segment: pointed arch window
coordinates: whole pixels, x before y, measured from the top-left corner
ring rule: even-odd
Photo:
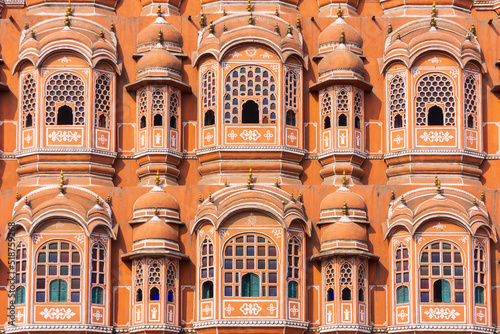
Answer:
[[[111,88],[111,80],[106,74],[102,74],[97,77],[95,84],[95,94],[94,103],[96,123],[98,127],[108,129],[110,128],[111,109],[112,105]]]
[[[363,107],[363,97],[361,92],[357,91],[356,92],[354,96],[353,106],[354,114],[354,125],[355,129],[361,129],[362,119],[363,121],[363,115],[362,111]]]
[[[341,127],[345,127],[348,126],[348,116],[350,104],[350,100],[348,92],[343,89],[336,93],[336,102],[337,122],[337,126]]]
[[[106,285],[105,275],[107,266],[106,265],[106,249],[104,245],[99,241],[92,246],[91,257],[91,276],[92,296],[92,300],[100,301],[101,302],[96,304],[103,304],[103,291]],[[94,291],[95,290],[96,297],[94,300]]]
[[[301,254],[301,250],[300,243],[297,237],[293,236],[288,242],[288,246],[287,251],[288,252],[287,259],[288,264],[287,273],[287,279],[289,280],[288,287],[288,297],[290,298],[299,299],[299,286],[300,278]]]
[[[25,288],[24,286],[20,286],[16,288],[15,297],[15,303],[16,305],[20,305],[25,303]]]
[[[343,262],[340,266],[339,274],[339,278],[341,291],[341,299],[344,301],[348,301],[352,300],[352,290],[353,286],[352,277],[353,272],[352,265],[348,262]]]
[[[152,123],[153,127],[156,127],[163,126],[163,122],[165,115],[164,116],[164,111],[166,107],[165,98],[165,93],[163,89],[156,89],[152,94]]]
[[[214,251],[214,247],[213,243],[211,239],[206,236],[200,246],[200,258],[201,262],[200,269],[200,276],[202,284],[202,299],[213,298],[214,292],[214,286],[213,282],[214,274],[215,262]]]
[[[178,93],[174,92],[170,94],[169,101],[169,113],[170,121],[169,125],[171,129],[177,129],[178,127],[177,122],[178,124],[179,108],[179,100]]]
[[[83,79],[78,76],[71,73],[57,73],[47,80],[45,95],[45,125],[85,125],[85,85]]]
[[[139,128],[143,129],[147,127],[147,113],[148,107],[147,94],[147,90],[145,89],[139,92],[138,110]]]
[[[391,129],[401,128],[406,126],[406,111],[407,107],[406,94],[406,86],[405,81],[401,75],[396,75],[390,80],[388,89],[389,93],[389,100],[390,122]]]
[[[102,287],[96,286],[92,288],[91,299],[91,303],[94,304],[102,305],[104,304],[103,299],[104,291]]]
[[[260,277],[256,274],[252,273],[248,273],[244,275],[243,275],[241,279],[242,281],[241,296],[244,297],[259,297],[260,289]]]
[[[176,267],[171,263],[169,263],[167,267],[166,274],[166,278],[167,298],[167,302],[174,302],[174,297],[176,286]]]
[[[36,255],[35,272],[35,298],[36,302],[46,302],[47,294],[49,297],[49,301],[80,302],[81,296],[81,253],[75,245],[69,242],[63,241],[50,241],[42,246]]]
[[[25,244],[22,241],[17,244],[16,251],[15,262],[16,270],[15,283],[18,284],[26,284],[26,275],[27,267],[27,249]]]
[[[473,254],[474,268],[474,299],[476,304],[485,304],[485,292],[487,284],[487,268],[486,253],[485,248],[479,241],[474,248]]]
[[[358,291],[358,301],[361,302],[365,302],[366,281],[366,272],[365,265],[366,264],[362,263],[358,266],[357,274],[358,272],[358,281],[357,279],[358,287],[357,285]]]
[[[395,250],[394,261],[394,267],[395,283],[397,299],[397,304],[409,302],[409,295],[410,271],[409,248],[402,242],[398,244]]]
[[[162,279],[162,265],[159,261],[155,260],[149,264],[148,271],[148,276],[149,298],[150,301],[156,301],[160,300],[160,295]]]
[[[136,260],[134,264],[135,264],[134,282],[135,288],[135,301],[138,302],[142,302],[143,300],[143,290],[144,282],[143,263],[141,262]]]
[[[329,302],[333,302],[335,299],[335,266],[333,261],[328,263],[325,267],[325,277],[326,301]]]
[[[37,92],[35,77],[32,73],[27,73],[22,79],[22,101],[21,108],[23,121],[22,119],[23,128],[28,128],[34,126],[36,106]]]
[[[415,99],[416,121],[416,126],[435,126],[439,125],[448,126],[454,126],[456,121],[456,107],[453,84],[451,80],[445,75],[432,73],[422,77],[417,84],[417,90]]]
[[[423,249],[420,255],[419,268],[419,280],[420,302],[425,303],[431,302],[438,303],[464,303],[466,282],[464,272],[464,257],[459,247],[451,242],[443,241],[437,241],[426,245]]]
[[[464,114],[466,127],[472,129],[477,129],[478,113],[478,96],[479,79],[474,74],[470,74],[465,77],[464,84]]]

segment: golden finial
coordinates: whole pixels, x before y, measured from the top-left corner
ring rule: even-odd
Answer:
[[[25,201],[25,205],[29,206],[29,199],[27,195],[25,197],[24,203]]]
[[[277,24],[276,23],[274,31],[277,33],[279,33],[279,25]]]
[[[396,198],[395,197],[394,191],[391,191],[391,199],[392,201]]]
[[[211,203],[212,201],[212,194],[213,193],[209,192],[209,197],[208,199]]]
[[[438,177],[439,176],[435,175],[435,186],[437,186],[439,181]]]
[[[431,17],[430,25],[431,27],[435,27],[436,25],[435,18],[433,17]]]
[[[292,191],[290,195],[290,200],[293,201],[295,201],[295,199]]]
[[[481,191],[481,193],[480,198],[483,203],[485,199],[485,195],[484,191]]]
[[[278,7],[276,7],[275,14],[275,16],[279,16],[279,12]]]
[[[19,200],[20,198],[19,192],[17,191],[16,190],[16,195],[15,196],[16,200]]]
[[[253,15],[251,11],[248,19],[248,24],[251,25],[253,24]]]
[[[293,35],[292,34],[292,28],[290,24],[289,23],[287,30],[287,34]]]
[[[62,170],[61,169],[60,173],[59,190],[61,194],[63,193],[64,189],[64,175]]]
[[[105,35],[103,29],[101,29],[99,35],[101,39],[104,39]]]
[[[400,33],[398,32],[396,37],[399,41],[401,38]]]
[[[473,202],[474,206],[477,206],[478,204],[477,200],[475,197]]]
[[[98,195],[96,195],[96,197],[95,201],[98,206],[100,203],[100,199]]]
[[[472,24],[470,30],[470,32],[474,35],[476,35],[476,29],[474,24]]]
[[[300,191],[299,193],[298,196],[298,198],[297,198],[299,202],[302,202],[303,195]]]
[[[343,216],[347,216],[347,205],[345,201],[344,201],[342,209],[342,212]]]
[[[345,35],[343,30],[342,28],[339,40],[340,45],[341,44],[345,44]]]
[[[471,36],[470,32],[467,32],[466,37],[466,39],[470,41],[471,40]]]
[[[434,0],[433,3],[431,13],[431,17],[436,17],[436,5]]]
[[[277,177],[274,184],[275,184],[276,187],[279,187],[279,178]]]
[[[162,10],[160,2],[158,5],[157,12],[157,16],[160,17],[162,16]]]
[[[160,176],[159,171],[158,169],[156,174],[155,181],[155,185],[158,186],[159,186],[160,182]]]
[[[199,198],[198,199],[201,204],[203,201],[203,199],[201,193],[199,193]]]
[[[205,27],[206,25],[205,17],[203,11],[202,11],[200,15],[200,25],[201,27]]]
[[[162,44],[162,33],[161,29],[160,29],[157,36],[157,42],[158,44]]]
[[[33,29],[32,27],[30,33],[32,38],[35,39],[35,34]]]
[[[387,32],[388,34],[392,33],[393,29],[392,25],[390,22],[388,28]]]
[[[111,200],[111,198],[110,194],[108,194],[106,199],[106,203],[109,204],[110,204]]]
[[[71,1],[69,0],[68,1],[68,3],[66,15],[68,16],[72,15]]]
[[[346,187],[347,181],[346,177],[345,170],[343,170],[342,181],[342,186],[345,187]]]
[[[226,16],[226,12],[224,7],[223,12],[223,16]]]
[[[157,216],[158,216],[159,211],[157,206],[156,208],[155,206],[154,215]]]
[[[437,191],[439,195],[441,192],[441,183],[439,179],[437,182]]]
[[[247,188],[250,189],[251,187],[252,178],[253,174],[252,173],[252,169],[250,168],[247,181]]]
[[[297,29],[301,29],[301,23],[299,15],[296,20],[296,27]]]
[[[224,186],[227,187],[228,187],[228,183],[227,176],[224,181]]]
[[[28,22],[24,22],[24,30],[27,30],[29,27]]]
[[[250,12],[252,11],[251,0],[247,0],[247,11]]]
[[[111,31],[114,32],[115,32],[115,27],[114,23],[111,23],[110,28]]]
[[[70,24],[69,16],[67,15],[66,14],[64,22],[65,26],[69,26]]]
[[[227,28],[225,24],[223,26],[223,31],[226,32],[227,30]]]
[[[401,196],[400,200],[402,204],[405,204],[405,201],[404,194],[402,195]]]
[[[339,18],[342,17],[342,11],[341,4],[339,3],[337,15]]]
[[[214,31],[214,26],[212,18],[210,21],[209,28],[209,33],[212,33],[213,35]]]

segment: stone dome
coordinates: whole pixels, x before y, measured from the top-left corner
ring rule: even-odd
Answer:
[[[167,193],[161,188],[158,186],[154,186],[152,190],[141,196],[137,199],[134,205],[134,211],[146,209],[165,209],[174,211],[179,212],[179,206],[174,197]]]
[[[145,28],[138,34],[137,41],[138,52],[153,48],[157,43],[158,35],[161,30],[162,40],[162,44],[167,50],[176,49],[180,49],[182,45],[182,36],[179,30],[171,24],[166,21],[163,17],[159,16],[156,20]]]
[[[334,71],[343,71],[354,72],[362,76],[365,71],[363,62],[360,57],[356,55],[352,52],[348,50],[344,44],[339,44],[336,49],[325,56],[319,63],[318,68],[318,72],[320,77],[329,72]]]
[[[353,222],[348,219],[344,220],[341,219],[337,222],[328,226],[321,234],[321,243],[328,242],[339,240],[345,241],[349,240],[358,241],[365,243],[367,242],[367,233],[366,228],[358,224]]]
[[[179,73],[181,72],[181,62],[177,58],[159,44],[155,48],[150,51],[138,61],[137,66],[137,74],[144,72],[151,69],[158,70],[162,70],[169,69]]]
[[[133,242],[148,239],[155,239],[168,240],[173,241],[177,243],[179,239],[178,230],[171,225],[166,223],[161,219],[158,216],[154,215],[151,219],[144,223],[134,230],[133,237]]]
[[[352,45],[357,48],[362,49],[363,43],[360,33],[354,28],[348,24],[340,17],[339,17],[323,31],[320,34],[318,38],[318,44],[321,53],[322,51],[321,49],[331,44],[335,45],[339,43],[339,37],[343,31],[345,38],[345,45]]]
[[[342,210],[344,202],[349,210],[357,210],[366,211],[367,209],[365,202],[361,196],[351,191],[345,187],[340,187],[339,189],[325,197],[322,201],[320,205],[320,211],[329,210]]]

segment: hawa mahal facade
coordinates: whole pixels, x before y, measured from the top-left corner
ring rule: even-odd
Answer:
[[[5,333],[334,333],[498,333],[500,317],[498,224],[500,175],[500,48],[500,0],[267,0],[120,0],[0,0],[0,237],[0,304],[9,308],[0,313],[0,332]]]

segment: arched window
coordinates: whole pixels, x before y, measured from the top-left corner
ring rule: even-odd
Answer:
[[[397,299],[397,303],[407,303],[409,296],[408,289],[408,285],[410,281],[410,272],[409,249],[405,244],[401,242],[397,246],[395,250],[394,261],[394,267],[395,283]]]
[[[93,300],[101,301],[96,304],[103,304],[103,288],[106,283],[105,279],[106,267],[106,253],[105,246],[101,242],[97,242],[92,246],[91,259],[91,275],[92,295],[92,303],[94,303]],[[96,294],[96,298],[94,298],[94,293]]]
[[[299,297],[299,286],[298,282],[294,281],[290,281],[288,284],[288,298],[294,299],[298,299]]]
[[[442,126],[444,123],[444,118],[443,109],[439,106],[433,106],[428,109],[428,125],[431,126]]]
[[[143,300],[143,290],[144,280],[143,265],[141,261],[135,260],[133,264],[134,264],[135,268],[134,278],[134,282],[136,293],[135,292],[136,299],[135,297],[136,302],[142,302]]]
[[[342,113],[338,115],[338,126],[341,127],[346,127],[348,124],[347,120],[347,116],[344,114]]]
[[[171,93],[170,95],[169,102],[170,128],[173,129],[177,129],[177,121],[178,117],[179,101],[178,94],[176,93]]]
[[[209,70],[202,76],[202,91],[203,109],[207,108],[211,108],[215,106],[216,98],[216,80],[215,71]]]
[[[336,95],[336,107],[338,126],[344,127],[348,125],[347,117],[347,113],[349,112],[350,101],[349,100],[349,96],[348,92],[342,89]]]
[[[334,301],[335,291],[334,293],[335,287],[335,269],[334,264],[335,263],[331,262],[326,265],[325,270],[325,278],[326,298],[327,302]]]
[[[295,126],[296,126],[296,121],[295,112],[292,111],[292,110],[288,110],[286,116],[286,125]]]
[[[29,73],[23,77],[22,82],[22,103],[21,107],[23,118],[23,128],[28,128],[33,126],[35,116],[37,92],[36,83],[34,76],[30,73]]]
[[[365,266],[364,264],[360,264],[357,271],[358,275],[358,281],[357,279],[358,287],[358,301],[360,302],[364,302],[365,300],[365,294],[366,284],[365,286],[366,280],[366,271]]]
[[[361,127],[361,121],[363,114],[362,116],[363,101],[362,94],[358,91],[356,91],[353,102],[354,118],[354,125],[356,129],[360,129]]]
[[[323,125],[324,130],[332,128],[331,127],[331,121],[330,116],[326,116],[324,119],[324,127]]]
[[[202,285],[202,299],[209,299],[213,298],[213,292],[214,290],[212,281],[205,281]]]
[[[146,128],[147,124],[147,120],[146,120],[148,108],[147,93],[148,92],[144,89],[139,94],[138,108],[139,128],[142,129]]]
[[[481,243],[478,243],[474,248],[473,254],[474,266],[474,283],[475,287],[474,291],[475,295],[474,299],[476,304],[484,304],[485,300],[485,288],[487,283],[486,278],[487,272],[486,252],[485,249]]]
[[[251,100],[247,100],[247,101],[243,103],[242,110],[242,123],[258,124],[259,122],[260,117],[259,112],[259,106],[255,101]]]
[[[167,293],[167,301],[169,302],[173,302],[174,300],[174,293],[172,289],[169,289]]]
[[[355,127],[356,129],[360,129],[360,117],[358,116],[356,116],[354,122],[355,123]]]
[[[406,126],[406,88],[405,81],[401,75],[395,75],[390,81],[388,89],[389,93],[389,104],[391,130],[392,129],[400,128]]]
[[[466,127],[472,129],[477,129],[478,99],[479,94],[478,90],[479,84],[479,80],[476,76],[471,74],[466,76],[464,83],[464,114],[466,121]]]
[[[59,279],[55,279],[50,282],[49,287],[49,302],[62,302],[66,303],[68,298],[67,296],[68,294],[68,290],[67,283],[65,280]]]
[[[420,79],[417,85],[417,91],[415,99],[416,121],[417,126],[439,125],[450,126],[454,126],[456,117],[455,102],[453,85],[451,81],[447,76],[440,74],[429,74]]]
[[[94,304],[102,305],[104,304],[103,299],[103,288],[98,286],[96,286],[92,288],[91,295],[91,303]]]
[[[159,300],[160,296],[162,268],[162,264],[159,261],[155,260],[149,264],[148,273],[149,300],[155,301]]]
[[[160,292],[158,288],[156,287],[152,287],[150,290],[149,300],[152,301],[159,301],[160,299]]]
[[[46,296],[49,295],[49,301],[80,302],[81,292],[81,258],[80,253],[77,247],[71,243],[64,241],[50,241],[42,246],[36,255],[35,286],[35,298],[36,302],[46,302]]]
[[[109,129],[110,125],[108,121],[106,121],[110,119],[112,102],[111,85],[111,80],[104,74],[100,74],[97,78],[95,82],[95,96],[94,101],[95,115],[97,122],[97,127]]]
[[[15,259],[16,273],[15,283],[18,284],[26,284],[26,280],[27,260],[27,250],[26,245],[22,242],[17,243]]]
[[[15,297],[15,304],[17,305],[26,303],[25,302],[25,288],[24,286],[20,286],[16,288]]]
[[[396,290],[397,302],[395,303],[400,304],[409,303],[409,290],[408,286],[404,285],[400,285]]]
[[[213,110],[209,110],[205,112],[204,119],[204,126],[208,126],[215,125],[215,114]]]
[[[258,275],[253,273],[248,273],[244,275],[243,275],[241,279],[242,280],[241,287],[241,292],[242,290],[241,296],[244,297],[259,297],[260,289],[260,279]]]
[[[84,81],[79,77],[70,73],[57,73],[47,80],[45,99],[45,125],[85,125],[85,88]],[[62,106],[60,104],[69,104]],[[73,107],[69,107],[70,103]]]
[[[353,300],[352,299],[352,287],[353,283],[352,280],[352,266],[349,262],[345,262],[340,265],[339,276],[341,291],[341,299],[347,301]]]
[[[170,121],[169,125],[171,129],[176,129],[177,127],[177,120],[176,116],[172,116],[170,117]]]
[[[62,105],[64,106],[59,107],[57,111],[57,119],[56,124],[59,125],[73,125],[73,109],[66,105]]]
[[[278,293],[278,252],[277,247],[271,239],[261,234],[250,234],[238,235],[229,240],[226,245],[223,254],[224,263],[222,273],[224,289],[224,296],[229,297],[237,297],[246,293],[256,294],[263,297],[276,297]],[[249,286],[243,284],[242,272],[249,272],[254,275],[247,276],[246,281],[250,285],[250,289],[244,291],[240,290],[240,283],[242,289]],[[261,286],[261,292],[259,293],[254,290],[257,285]]]
[[[166,286],[168,290],[167,291],[167,301],[169,302],[173,302],[174,300],[174,291],[176,287],[175,283],[176,277],[176,270],[174,265],[170,264],[168,264],[166,274]]]
[[[459,303],[464,303],[465,290],[464,259],[459,248],[450,242],[440,241],[430,243],[424,247],[420,256],[419,267],[420,265],[419,275],[420,301],[423,303],[431,302],[438,303],[448,303],[452,302]],[[452,279],[453,286],[449,283]]]
[[[153,126],[163,126],[163,116],[161,114],[157,114],[153,116]]]

